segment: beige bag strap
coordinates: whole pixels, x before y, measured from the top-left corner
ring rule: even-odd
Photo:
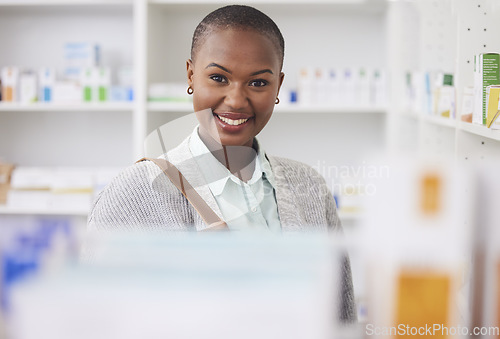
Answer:
[[[161,168],[163,172],[182,193],[196,210],[209,227],[202,231],[223,230],[228,230],[228,226],[210,207],[206,202],[191,185],[179,170],[171,163],[165,159],[143,158],[135,162],[137,163],[146,160],[152,161]]]

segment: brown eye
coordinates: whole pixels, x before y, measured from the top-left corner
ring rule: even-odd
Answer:
[[[214,74],[209,77],[210,79],[216,82],[223,83],[227,83],[227,78],[225,76],[218,74]]]
[[[250,86],[255,87],[263,87],[269,84],[268,83],[266,80],[260,79],[256,79],[258,80],[253,80],[250,82]]]

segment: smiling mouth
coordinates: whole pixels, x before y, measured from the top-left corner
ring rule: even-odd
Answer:
[[[249,119],[250,118],[238,119],[231,119],[214,113],[215,116],[220,120],[225,123],[229,125],[236,126],[241,125],[248,121]]]

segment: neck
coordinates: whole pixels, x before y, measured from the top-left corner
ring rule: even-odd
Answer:
[[[250,180],[255,169],[255,164],[257,152],[253,147],[243,146],[222,145],[200,129],[199,130],[199,134],[200,138],[207,147],[213,156],[222,164],[234,175],[244,182]]]

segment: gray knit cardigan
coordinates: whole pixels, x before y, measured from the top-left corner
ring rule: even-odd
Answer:
[[[128,229],[175,230],[202,230],[207,227],[202,218],[180,192],[162,172],[158,166],[150,161],[143,161],[127,168],[114,179],[96,198],[88,220],[88,230],[95,231]],[[342,227],[336,211],[336,206],[332,195],[328,189],[324,180],[317,172],[307,165],[292,160],[268,156],[274,174],[276,183],[275,192],[280,220],[283,232],[296,231],[307,231],[314,228],[327,226],[330,230],[342,235]],[[203,177],[199,168],[189,150],[189,137],[176,147],[161,157],[167,159],[180,170],[185,177],[212,209],[222,218],[220,210]],[[343,263],[340,314],[341,322],[353,322],[356,318],[353,289],[349,261],[347,255]]]

